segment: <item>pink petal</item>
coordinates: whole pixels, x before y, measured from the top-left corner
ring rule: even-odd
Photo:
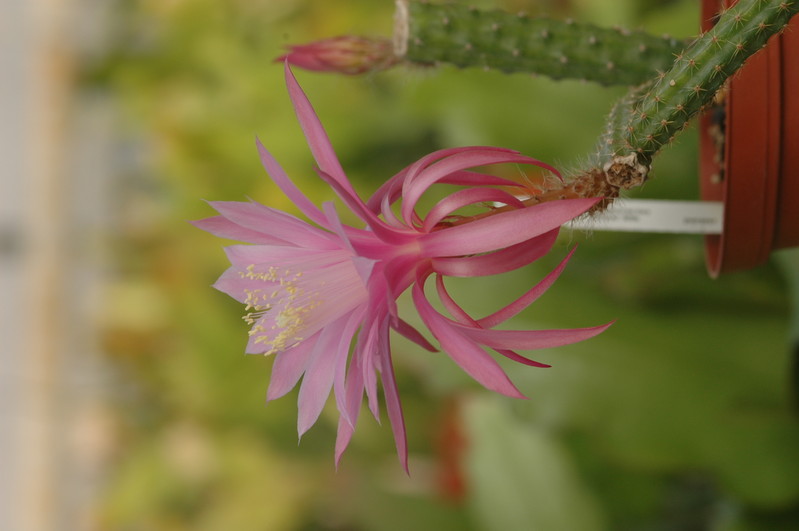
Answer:
[[[445,256],[457,256],[487,252],[517,244],[559,227],[566,222],[590,209],[601,198],[581,198],[552,201],[520,209],[499,213],[461,225],[450,227],[420,236],[418,241],[421,245],[422,256],[436,257]]]
[[[337,367],[342,357],[346,360],[349,350],[349,346],[356,327],[351,326],[350,315],[345,315],[322,329],[321,333],[312,352],[300,389],[298,399],[298,432],[301,437],[317,420],[329,396],[333,385]]]
[[[460,331],[462,327],[457,328],[437,312],[426,299],[422,288],[423,280],[419,280],[412,288],[412,296],[417,309],[424,322],[439,342],[443,350],[466,372],[485,387],[511,397],[520,398],[525,398],[510,380],[496,361],[473,341]]]
[[[256,143],[262,164],[270,177],[286,196],[311,220],[321,226],[324,226],[324,217],[321,212],[296,186],[291,180],[279,164],[263,145],[256,137]]]
[[[408,177],[412,178],[420,171],[434,162],[455,154],[476,150],[480,150],[487,151],[492,150],[496,152],[518,154],[518,152],[510,149],[481,146],[479,147],[468,147],[450,148],[436,151],[425,156],[402,170],[385,182],[367,202],[368,207],[377,214],[384,198],[389,198],[391,204],[398,198],[401,193],[403,183]],[[493,184],[518,185],[515,181],[501,180],[504,182]],[[493,179],[500,179],[496,177],[488,176]],[[455,184],[468,184],[466,183],[452,183]]]
[[[516,315],[530,305],[542,295],[558,278],[576,249],[576,246],[567,255],[555,269],[549,273],[546,277],[518,299],[500,310],[478,321],[481,327],[486,328],[492,328]]]
[[[510,349],[531,350],[555,347],[574,343],[588,339],[601,333],[614,323],[607,324],[595,327],[568,329],[540,330],[527,331],[523,330],[498,330],[478,329],[453,323],[452,326],[473,340],[495,349]]]
[[[438,181],[443,184],[449,184],[469,186],[500,186],[526,188],[524,184],[516,181],[488,174],[470,171],[458,171],[450,174]],[[547,168],[559,178],[560,175],[555,168],[549,167]]]
[[[432,266],[435,271],[443,275],[454,277],[472,277],[494,275],[514,270],[534,262],[549,252],[557,238],[559,227],[529,240],[488,254],[475,256],[432,258]]]
[[[275,245],[230,245],[224,249],[229,260],[233,266],[245,269],[251,264],[271,266],[294,265],[304,271],[311,269],[322,268],[341,261],[349,259],[351,255],[348,251],[341,249],[310,249],[306,248]]]
[[[271,235],[243,227],[222,216],[215,216],[199,220],[189,221],[194,226],[222,238],[258,244],[281,244],[285,245],[287,242]]]
[[[335,461],[337,466],[352,437],[359,416],[364,390],[364,383],[362,377],[362,370],[359,364],[359,360],[356,356],[352,362],[348,371],[346,379],[346,411],[342,413],[339,419],[335,448]]]
[[[306,368],[310,355],[316,342],[319,337],[319,333],[300,343],[296,346],[288,350],[276,354],[272,369],[269,387],[267,391],[267,402],[282,397],[287,393],[296,385]],[[257,345],[263,348],[267,348],[262,345]]]
[[[415,343],[425,349],[431,352],[437,352],[438,350],[415,328],[403,320],[399,319],[394,323],[392,323],[392,328],[402,335],[404,337]]]
[[[425,218],[422,228],[423,232],[430,232],[441,220],[450,215],[456,210],[465,206],[483,202],[499,202],[519,208],[524,208],[525,205],[513,195],[500,189],[491,189],[467,188],[452,193],[441,200],[433,207]]]
[[[436,275],[436,288],[440,299],[445,308],[456,321],[466,325],[476,325],[476,321],[464,310],[457,304],[446,289],[442,275]]]
[[[228,202],[216,201],[209,204],[223,216],[241,227],[268,234],[293,246],[309,247],[326,249],[338,247],[331,243],[329,234],[295,217],[285,213],[255,202]]]
[[[465,312],[451,297],[444,285],[442,276],[438,275],[436,279],[436,285],[439,296],[445,307],[455,319],[458,323],[477,328],[481,328],[481,325]],[[529,366],[544,367],[550,367],[550,365],[535,361],[520,355],[510,350],[504,349],[494,349],[500,354],[507,357],[512,360]]]
[[[516,163],[531,164],[548,168],[552,167],[531,158],[522,155],[475,149],[470,151],[455,154],[420,172],[415,177],[409,173],[403,185],[403,202],[401,211],[403,219],[410,225],[411,215],[418,200],[430,186],[453,172],[484,165],[504,163]]]
[[[339,354],[335,370],[334,381],[334,390],[337,407],[341,415],[345,417],[349,423],[354,424],[349,417],[349,411],[347,407],[346,373],[349,350],[355,335],[364,318],[366,307],[361,307],[352,313],[341,335],[341,340],[338,346]]]
[[[409,241],[415,236],[407,230],[400,230],[387,224],[367,208],[363,202],[357,195],[351,194],[327,173],[320,170],[319,172],[320,177],[331,186],[350,209],[359,217],[366,222],[371,230],[382,240],[388,243],[399,245]]]
[[[289,94],[299,121],[313,155],[320,169],[334,179],[346,190],[352,195],[356,195],[351,183],[347,179],[334,151],[327,134],[306,95],[299,85],[288,63],[285,63],[285,76]]]
[[[362,375],[366,392],[368,405],[371,412],[375,419],[379,420],[379,404],[377,390],[377,380],[375,362],[375,357],[380,339],[380,326],[378,322],[379,316],[372,316],[361,331],[356,348],[356,354],[362,362]]]
[[[395,444],[400,461],[407,474],[409,473],[408,464],[408,457],[407,440],[402,409],[390,352],[387,338],[384,338],[385,342],[380,349],[382,360],[381,379],[385,396],[387,413],[389,418],[394,436]]]

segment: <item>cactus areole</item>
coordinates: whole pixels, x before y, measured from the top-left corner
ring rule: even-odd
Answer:
[[[717,96],[717,105],[703,115],[701,120],[700,163],[702,199],[725,201],[725,213],[723,234],[706,236],[706,262],[709,273],[715,277],[722,273],[752,268],[766,262],[772,250],[799,246],[799,20],[793,20],[786,31],[772,40],[766,48],[753,56],[744,67]],[[703,30],[710,30],[719,7],[718,0],[703,0]]]

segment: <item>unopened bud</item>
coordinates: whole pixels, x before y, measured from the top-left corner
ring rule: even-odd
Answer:
[[[355,36],[340,36],[317,41],[309,44],[288,46],[289,53],[277,58],[276,62],[287,62],[292,65],[309,70],[316,71],[334,72],[353,75],[386,69],[394,65],[399,59],[394,55],[392,42],[387,39],[359,37]]]

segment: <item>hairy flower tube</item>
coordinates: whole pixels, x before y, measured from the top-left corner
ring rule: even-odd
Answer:
[[[406,433],[389,344],[389,331],[393,330],[431,351],[436,350],[426,338],[397,314],[396,298],[407,289],[424,324],[448,356],[481,385],[510,397],[524,397],[484,347],[525,365],[546,366],[520,355],[515,350],[547,348],[581,341],[601,333],[608,325],[579,329],[523,331],[494,329],[534,302],[557,279],[570,255],[540,282],[507,306],[483,318],[470,317],[451,297],[444,283],[444,277],[478,277],[504,273],[531,263],[549,251],[562,224],[589,210],[599,199],[567,199],[526,207],[511,191],[524,187],[514,181],[469,170],[480,166],[503,163],[536,165],[558,174],[554,168],[511,150],[488,147],[468,147],[442,150],[427,155],[392,177],[366,202],[361,199],[345,175],[321,123],[290,70],[286,64],[287,88],[318,168],[318,174],[363,223],[363,228],[343,224],[330,201],[317,208],[296,186],[261,143],[257,142],[261,160],[270,177],[312,223],[255,202],[211,202],[220,215],[194,222],[199,227],[221,237],[251,243],[225,248],[231,265],[213,286],[246,305],[245,320],[250,327],[246,352],[275,356],[267,400],[283,396],[301,381],[298,398],[298,431],[300,436],[316,422],[332,390],[340,413],[335,454],[337,464],[351,439],[365,395],[373,416],[379,417],[378,384],[380,380],[399,458],[407,471]],[[436,203],[424,216],[417,211],[417,203],[434,183],[462,186]],[[488,203],[507,206],[470,219],[454,214],[465,206]],[[424,288],[429,277],[434,277],[435,291],[448,315],[441,314],[430,302]]]

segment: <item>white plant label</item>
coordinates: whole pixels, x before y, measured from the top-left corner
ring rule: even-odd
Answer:
[[[606,211],[590,215],[584,215],[566,224],[570,228],[584,230],[636,232],[703,234],[721,234],[723,226],[723,203],[706,201],[680,201],[637,199],[616,199]]]

